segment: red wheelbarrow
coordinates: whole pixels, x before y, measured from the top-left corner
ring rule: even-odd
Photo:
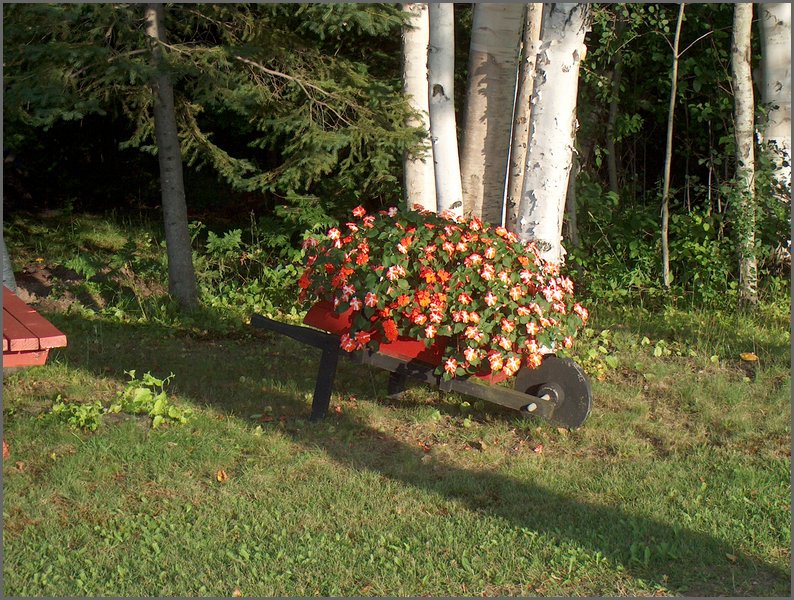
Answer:
[[[513,409],[523,414],[540,416],[568,428],[576,428],[582,425],[590,413],[592,402],[591,386],[581,367],[570,359],[547,354],[539,367],[532,369],[524,367],[516,374],[513,389],[498,384],[508,378],[502,373],[483,372],[472,376],[456,377],[447,382],[434,372],[441,363],[446,340],[441,340],[428,348],[420,341],[402,337],[392,342],[381,342],[377,351],[366,349],[346,354],[355,362],[374,366],[390,372],[388,395],[397,394],[403,390],[408,377],[433,385],[443,391],[453,391]],[[340,352],[340,337],[350,330],[352,311],[337,315],[330,302],[320,301],[309,310],[303,321],[308,327],[283,323],[256,314],[251,317],[251,326],[281,333],[306,344],[323,349],[312,404],[311,420],[320,420],[327,414]]]

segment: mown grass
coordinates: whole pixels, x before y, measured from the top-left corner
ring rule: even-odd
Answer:
[[[375,595],[711,595],[790,596],[790,388],[789,315],[773,306],[751,315],[693,312],[595,311],[591,336],[580,344],[581,359],[594,375],[594,409],[584,427],[573,432],[466,398],[415,385],[399,400],[386,399],[386,373],[341,361],[330,416],[322,423],[307,422],[319,353],[285,337],[252,331],[229,315],[226,326],[143,322],[49,304],[48,318],[69,335],[69,347],[55,352],[47,366],[7,374],[4,379],[4,434],[13,455],[4,462],[4,594],[9,595],[215,596]],[[143,416],[107,415],[96,433],[74,431],[46,416],[55,399],[109,404],[126,382],[128,370],[176,375],[170,388],[175,403],[195,409],[189,424],[153,430]],[[739,360],[742,351],[754,351],[760,359],[754,366]]]

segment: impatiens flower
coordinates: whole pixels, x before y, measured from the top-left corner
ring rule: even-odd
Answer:
[[[535,337],[540,330],[536,322],[532,321],[526,325],[526,330],[528,334],[529,335]]]
[[[485,303],[490,307],[492,307],[496,305],[498,301],[498,298],[490,291],[489,291],[484,298]]]
[[[455,245],[454,245],[446,240],[442,245],[442,249],[446,252],[451,256],[454,254],[455,250]]]
[[[465,329],[464,335],[467,339],[472,340],[476,340],[482,335],[478,328],[474,326],[470,326]]]
[[[352,339],[349,334],[346,333],[341,336],[340,341],[340,347],[347,352],[351,352],[357,349],[358,344]]]
[[[496,251],[494,247],[492,246],[488,246],[483,253],[485,257],[486,258],[490,260],[494,259],[496,255]]]
[[[366,306],[374,308],[378,305],[378,300],[377,295],[371,292],[367,292],[364,302]]]
[[[480,231],[482,228],[482,223],[480,219],[476,217],[473,217],[469,222],[469,229],[472,231]]]
[[[472,297],[465,293],[460,293],[457,299],[461,304],[466,305],[470,304],[472,301]]]
[[[351,296],[351,295],[355,294],[356,290],[354,286],[348,284],[344,284],[346,285],[343,285],[341,290],[343,294],[344,295]]]
[[[455,248],[457,251],[462,253],[467,251],[468,249],[468,245],[464,242],[461,241],[456,244]]]
[[[352,222],[351,222],[346,223],[346,224],[350,232],[355,233],[359,231],[359,228],[357,224]]]
[[[532,313],[531,312],[528,308],[528,307],[521,305],[523,306],[518,306],[516,309],[516,314],[519,316],[528,316]]]
[[[331,228],[328,232],[328,237],[332,240],[339,240],[341,237],[341,232],[336,228]]]
[[[480,272],[480,276],[485,280],[488,281],[493,280],[495,271],[493,265],[489,264],[485,264]]]
[[[539,347],[536,340],[534,339],[529,339],[525,344],[525,346],[530,353],[535,353],[539,352]]]
[[[405,275],[405,271],[403,267],[399,265],[393,265],[387,269],[386,277],[391,281],[396,280]]]
[[[425,324],[427,321],[427,316],[422,313],[418,313],[414,316],[413,320],[415,324],[420,326]]]
[[[477,265],[483,262],[482,256],[474,252],[464,259],[464,264],[467,266]]]
[[[508,370],[514,373],[520,369],[521,365],[521,361],[518,356],[513,355],[509,357],[505,363],[505,370]]]
[[[397,207],[391,206],[393,207],[389,207],[387,211],[388,216],[393,218],[397,214],[398,210]]]
[[[426,255],[431,256],[437,250],[436,246],[431,244],[424,247],[423,251]]]
[[[370,341],[371,337],[371,332],[359,331],[355,335],[355,339],[359,344],[364,345]]]
[[[570,336],[568,336],[564,338],[563,342],[563,346],[566,348],[571,348],[573,344],[573,338]]]
[[[501,328],[504,332],[509,333],[515,330],[515,323],[505,318],[504,317],[501,321]]]
[[[471,347],[467,347],[464,351],[464,356],[467,361],[471,363],[480,359],[477,351]]]
[[[566,308],[565,304],[561,302],[556,302],[558,303],[553,304],[551,309],[560,314],[566,314]]]
[[[439,324],[443,322],[443,318],[444,316],[442,311],[437,309],[431,309],[429,316],[430,323],[434,323]]]
[[[504,349],[507,350],[512,350],[513,346],[512,342],[508,339],[502,336],[499,336],[498,345]],[[493,339],[496,339],[496,335],[495,338]]]
[[[479,323],[480,319],[480,317],[478,313],[473,311],[468,313],[469,321],[470,321],[474,323]]]
[[[468,312],[464,310],[454,311],[452,314],[452,318],[455,323],[469,323],[469,317]]]
[[[488,356],[491,371],[496,372],[502,370],[503,366],[503,360],[501,354],[495,352]]]
[[[524,294],[523,290],[522,290],[521,286],[516,285],[511,288],[509,292],[510,297],[515,301],[518,301]]]
[[[446,360],[444,367],[445,371],[449,374],[454,376],[458,367],[458,363],[456,359],[451,357]]]
[[[405,294],[402,294],[398,296],[397,300],[397,304],[399,307],[403,307],[408,305],[411,301],[410,297]]]
[[[353,209],[352,213],[355,217],[360,218],[365,216],[366,212],[366,211],[364,207],[360,205]]]
[[[394,320],[390,319],[385,319],[382,323],[385,335],[388,341],[391,342],[395,341],[398,337],[398,329],[396,324]]]
[[[426,337],[430,339],[434,338],[437,332],[437,329],[433,324],[429,325],[425,328],[425,333]]]
[[[369,259],[369,255],[366,253],[360,253],[356,255],[355,262],[358,265],[363,265],[367,263]]]
[[[536,368],[540,366],[542,362],[543,358],[541,354],[537,353],[530,353],[527,358],[527,365],[531,368]]]
[[[443,269],[439,269],[436,274],[439,280],[444,284],[450,280],[451,276],[451,274]]]
[[[505,271],[503,270],[499,272],[497,276],[502,283],[506,285],[509,284],[509,274]]]
[[[350,308],[354,310],[354,311],[358,311],[362,309],[363,305],[360,299],[356,297],[352,297],[349,302]]]
[[[531,281],[532,275],[530,271],[526,269],[522,269],[519,274],[521,281],[526,285],[528,285]]]
[[[505,227],[501,226],[497,226],[494,231],[497,235],[501,237],[505,237],[508,233],[507,229]]]
[[[371,228],[374,227],[375,217],[372,215],[368,215],[363,218],[363,225],[367,227],[367,228]]]

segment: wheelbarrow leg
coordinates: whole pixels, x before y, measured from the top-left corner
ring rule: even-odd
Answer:
[[[406,378],[405,374],[394,371],[395,372],[390,372],[387,387],[387,396],[390,398],[396,398],[406,390]]]
[[[338,363],[339,355],[339,346],[335,344],[332,346],[327,345],[323,349],[318,372],[311,410],[310,421],[317,421],[323,419],[328,412],[332,390]]]

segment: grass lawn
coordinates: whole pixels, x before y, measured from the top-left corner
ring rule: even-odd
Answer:
[[[91,315],[54,304],[44,314],[69,336],[69,347],[53,352],[47,365],[4,375],[3,434],[12,451],[3,465],[3,594],[19,596],[260,596],[497,595],[562,596],[669,595],[790,596],[791,565],[790,466],[791,375],[788,307],[765,307],[751,317],[694,311],[612,311],[595,306],[590,335],[579,344],[580,360],[593,375],[594,409],[584,426],[574,432],[453,394],[441,394],[417,383],[399,400],[386,399],[386,373],[341,361],[329,418],[317,424],[307,422],[320,352],[275,334],[250,331],[244,324],[220,330],[120,321],[100,312]],[[167,390],[174,404],[194,410],[189,423],[152,429],[150,417],[107,413],[96,431],[73,430],[48,414],[55,401],[110,404],[124,386],[130,369],[159,376],[175,375]],[[753,365],[742,362],[738,354],[753,351],[760,359]]]

